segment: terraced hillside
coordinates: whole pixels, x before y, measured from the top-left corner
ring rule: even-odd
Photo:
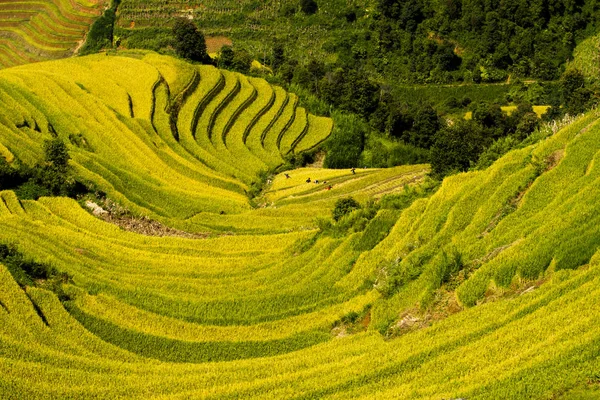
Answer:
[[[0,316],[0,398],[174,398],[413,398],[593,398],[600,394],[600,289],[599,173],[600,131],[596,110],[538,144],[509,153],[486,170],[447,177],[436,192],[400,206],[380,208],[363,226],[337,235],[316,229],[315,218],[327,216],[337,199],[351,195],[362,203],[393,193],[401,195],[424,180],[427,165],[350,171],[302,168],[277,175],[259,197],[262,207],[252,208],[244,192],[262,170],[280,164],[285,153],[311,147],[328,136],[327,122],[303,113],[294,96],[261,81],[207,67],[193,66],[153,54],[136,53],[138,58],[93,56],[8,69],[0,72],[0,148],[5,159],[33,163],[41,158],[42,141],[55,135],[68,142],[74,171],[127,207],[174,227],[195,232],[230,232],[201,238],[146,236],[124,230],[91,215],[74,200],[60,197],[19,200],[13,191],[0,191]],[[48,273],[37,280],[32,274],[41,268]]]
[[[87,31],[95,18],[100,16],[105,0],[48,0],[26,1],[14,0],[2,2],[0,6],[0,68],[4,68],[39,61],[64,57],[72,55],[78,44],[82,42]]]
[[[175,0],[123,0],[120,4],[114,33],[122,38],[122,45],[128,48],[148,48],[157,50],[166,45],[165,37],[171,36],[170,28],[177,17],[193,19],[206,36],[215,38],[218,43],[230,43],[230,38],[237,45],[239,44],[260,60],[271,52],[273,38],[285,38],[295,43],[290,48],[301,60],[310,55],[329,57],[327,53],[321,50],[322,43],[340,27],[336,19],[337,15],[350,7],[361,9],[370,7],[368,1],[327,0],[319,3],[319,15],[310,22],[303,21],[291,26],[290,21],[284,15],[286,9],[298,10],[299,2],[294,0],[267,0],[258,2],[249,0],[193,0],[189,1]]]
[[[29,65],[3,71],[0,78],[3,126],[1,131],[2,153],[9,160],[16,158],[31,165],[41,158],[43,140],[56,135],[70,144],[73,166],[80,177],[136,213],[194,232],[237,229],[252,231],[263,229],[241,219],[240,214],[256,213],[249,204],[246,193],[259,174],[283,163],[285,155],[295,152],[298,145],[303,150],[316,146],[328,136],[332,128],[332,120],[310,116],[298,106],[296,96],[260,80],[206,66],[194,66],[152,53],[133,53],[138,58],[101,55],[46,63],[42,67]],[[303,225],[293,212],[278,210],[275,214],[284,214],[279,230],[284,231]],[[305,216],[302,220],[312,225],[312,220]],[[387,172],[381,171],[381,180]]]

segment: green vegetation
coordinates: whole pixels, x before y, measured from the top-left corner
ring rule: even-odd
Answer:
[[[210,58],[207,53],[205,39],[202,33],[198,31],[197,26],[192,22],[186,19],[179,19],[173,24],[174,46],[176,52],[179,57],[193,61],[208,63],[210,62]]]
[[[75,197],[86,192],[87,188],[76,180],[69,168],[68,164],[69,156],[66,145],[59,139],[55,138],[56,139],[46,140],[43,145],[45,157],[44,162],[33,167],[21,166],[21,168],[13,168],[4,158],[0,158],[0,180],[3,182],[2,189],[15,189],[19,197],[23,199],[37,199],[43,196],[68,196]]]
[[[111,6],[104,11],[103,15],[94,21],[85,39],[85,43],[81,48],[79,52],[80,55],[84,55],[96,53],[103,49],[112,48],[115,41],[113,34],[114,26],[116,19],[116,12],[121,0],[111,0]]]

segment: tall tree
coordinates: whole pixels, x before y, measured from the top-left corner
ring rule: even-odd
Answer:
[[[200,32],[195,24],[190,20],[184,18],[180,18],[175,21],[173,28],[173,33],[175,38],[174,47],[178,56],[190,60],[205,63],[210,63],[211,60],[208,54],[204,35]]]
[[[318,10],[318,5],[315,0],[301,0],[300,3],[300,7],[303,13],[310,15],[315,14]]]

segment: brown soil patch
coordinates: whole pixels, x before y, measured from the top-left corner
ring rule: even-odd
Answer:
[[[114,217],[109,214],[102,218],[107,222],[115,224],[125,230],[148,236],[154,236],[163,237],[167,236],[174,237],[178,237],[194,239],[203,239],[210,236],[208,233],[196,234],[175,229],[164,225],[159,222],[152,220],[147,217],[136,218],[132,217]]]
[[[121,208],[108,200],[103,203],[103,207],[91,201],[86,201],[86,207],[97,217],[107,222],[118,226],[124,230],[129,231],[148,236],[168,237],[177,237],[195,239],[203,239],[212,236],[208,233],[190,233],[169,227],[157,221],[151,219],[145,216],[137,217],[131,215]]]
[[[227,46],[231,46],[234,44],[230,38],[223,36],[208,36],[204,39],[206,40],[207,50],[208,53],[218,53],[222,47]]]
[[[551,154],[546,160],[546,171],[548,171],[552,169],[557,166],[564,157],[565,153],[565,149],[559,149]]]
[[[327,154],[323,151],[319,151],[315,156],[314,162],[305,166],[308,168],[323,168],[325,156]]]

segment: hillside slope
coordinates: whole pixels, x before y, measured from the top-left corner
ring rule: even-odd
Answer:
[[[228,230],[231,234],[199,239],[143,236],[97,219],[68,197],[20,201],[12,191],[0,191],[0,244],[0,292],[0,398],[425,398],[593,398],[600,394],[600,280],[599,182],[600,130],[597,111],[592,111],[538,144],[509,153],[486,170],[447,177],[436,192],[405,207],[382,209],[363,228],[338,236],[316,230],[314,218],[327,216],[336,200],[349,194],[364,203],[423,181],[427,165],[350,171],[304,168],[277,175],[262,193],[263,208],[252,208],[243,193],[258,173],[310,137],[317,143],[325,137],[309,133],[313,117],[294,119],[303,113],[292,96],[259,80],[144,53],[138,58],[95,56],[0,71],[2,111],[0,118],[0,147],[4,158],[32,163],[40,159],[43,139],[56,135],[68,142],[74,171],[126,205],[178,228]],[[31,281],[23,272],[31,268],[55,267],[50,277]]]
[[[311,149],[327,138],[332,128],[331,119],[313,117],[297,105],[297,97],[260,80],[206,66],[195,66],[167,57],[141,52],[128,57],[98,55],[18,67],[0,72],[0,143],[0,153],[10,162],[16,159],[25,164],[32,165],[43,159],[43,140],[57,137],[69,144],[73,167],[80,178],[136,213],[191,231],[229,230],[230,225],[253,230],[248,224],[231,221],[252,210],[246,193],[260,174],[284,163],[284,157],[299,150]],[[296,218],[280,226],[283,230],[304,224]],[[227,214],[216,226],[213,216]]]
[[[72,55],[79,43],[83,41],[86,33],[95,18],[100,15],[105,1],[101,0],[57,0],[23,1],[18,0],[3,2],[0,6],[0,69],[33,62],[66,57]]]

